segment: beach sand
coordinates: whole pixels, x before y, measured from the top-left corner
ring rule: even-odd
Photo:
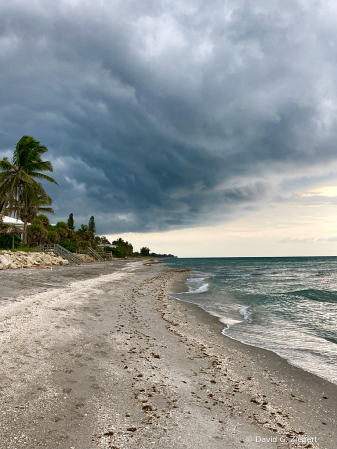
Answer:
[[[273,353],[245,345],[223,336],[221,323],[194,305],[177,301],[165,293],[183,290],[187,273],[144,261],[123,260],[85,266],[24,270],[8,270],[0,272],[0,346],[2,362],[0,368],[0,447],[9,449],[58,448],[167,449],[274,448],[305,447],[337,449],[336,403],[337,386],[294,367]]]

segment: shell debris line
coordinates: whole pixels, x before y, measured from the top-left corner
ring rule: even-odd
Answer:
[[[16,269],[28,267],[36,267],[58,265],[68,265],[71,263],[69,261],[62,258],[62,257],[52,253],[36,252],[29,252],[19,251],[13,252],[8,250],[0,251],[0,270],[7,269]]]

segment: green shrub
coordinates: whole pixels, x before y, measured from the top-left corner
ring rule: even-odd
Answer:
[[[60,238],[60,236],[58,232],[54,230],[50,230],[52,231],[48,231],[47,237],[48,241],[48,243],[53,244],[57,244],[59,242]]]
[[[0,238],[0,249],[12,249],[12,235],[5,234],[7,235],[1,235]],[[22,240],[21,239],[19,235],[14,235],[14,248],[16,248],[21,245]]]
[[[43,226],[43,224],[42,220],[41,220],[37,217],[33,219],[31,223],[31,225],[36,226]]]
[[[37,220],[38,218],[42,223],[44,227],[49,226],[50,222],[49,223],[49,219],[46,215],[42,214],[40,214],[37,216]]]
[[[68,234],[68,230],[63,227],[57,227],[55,228],[54,226],[54,231],[58,233],[58,234],[62,240],[66,238]]]
[[[144,257],[149,256],[150,250],[148,247],[142,247],[140,250],[140,254]]]
[[[69,251],[74,253],[78,250],[77,249],[76,245],[70,242],[63,240],[61,241],[60,241],[59,245],[63,247]]]
[[[63,222],[57,222],[56,227],[59,228],[63,228],[67,230],[68,230],[68,226],[67,223]]]
[[[38,248],[32,248],[28,246],[30,245],[26,244],[22,246],[18,246],[14,251],[18,251],[31,252],[40,252],[42,251]]]
[[[34,247],[40,244],[44,244],[47,240],[48,231],[45,229],[42,223],[39,219],[35,218],[32,222],[31,226],[28,226],[27,231],[29,244]]]
[[[126,256],[117,248],[111,248],[112,253],[114,257],[119,258],[123,258]]]

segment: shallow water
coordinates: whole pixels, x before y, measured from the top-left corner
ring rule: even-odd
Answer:
[[[187,281],[189,291],[185,293],[173,294],[176,298],[196,304],[211,314],[217,316],[224,324],[223,334],[247,344],[270,350],[287,359],[291,363],[337,384],[337,257],[306,257],[302,258],[229,258],[171,259],[165,262],[168,266],[190,269],[196,271]]]

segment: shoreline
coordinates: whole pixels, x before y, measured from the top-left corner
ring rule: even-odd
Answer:
[[[290,378],[306,376],[312,383],[317,384],[321,383],[325,388],[334,393],[332,396],[337,398],[337,385],[315,374],[305,370],[290,363],[289,361],[273,351],[248,344],[222,334],[224,324],[219,319],[219,318],[209,313],[196,304],[191,303],[171,297],[174,300],[183,303],[190,313],[196,316],[200,322],[208,326],[212,332],[212,330],[219,335],[221,334],[224,340],[224,345],[231,346],[231,341],[233,348],[248,352],[253,355],[258,357],[260,360],[265,359],[266,367],[270,369],[275,367],[276,364],[281,369],[288,370],[283,366],[284,364],[295,372]]]
[[[262,348],[241,342],[222,333],[223,330],[226,325],[220,321],[220,318],[211,314],[206,311],[199,305],[170,296],[170,293],[180,293],[188,291],[186,282],[182,290],[183,278],[186,280],[188,275],[184,275],[176,283],[172,281],[171,290],[166,293],[174,301],[181,304],[187,309],[188,313],[195,317],[197,321],[206,326],[210,332],[215,334],[217,339],[222,343],[224,347],[239,354],[237,357],[248,356],[250,362],[256,365],[255,371],[267,372],[272,384],[276,386],[286,386],[290,393],[292,400],[301,403],[307,402],[310,409],[311,416],[315,416],[316,421],[322,423],[330,421],[331,425],[337,426],[337,385],[315,374],[294,365],[273,351]],[[327,449],[330,447],[331,441],[329,437],[321,438],[321,442],[324,438]],[[305,421],[306,412],[300,417]],[[326,430],[324,424],[322,430]]]
[[[129,449],[172,449],[224,449],[258,449],[263,439],[263,449],[304,448],[333,449],[337,436],[335,397],[335,391],[301,370],[293,367],[273,353],[244,345],[221,334],[221,322],[197,306],[174,299],[167,294],[186,277],[186,271],[168,268],[163,265],[130,260],[47,270],[1,272],[0,311],[0,347],[2,358],[0,369],[0,437],[7,449],[59,449],[104,449],[108,448]],[[321,399],[324,393],[329,399]]]
[[[249,347],[277,357],[283,360],[289,365],[294,368],[309,375],[321,380],[324,384],[333,386],[337,391],[337,383],[331,382],[330,380],[320,376],[307,370],[292,363],[286,358],[275,352],[269,349],[266,349],[249,343],[243,342],[227,335],[222,332],[226,329],[226,323],[222,322],[220,317],[213,315],[209,312],[204,309],[200,306],[192,302],[186,301],[183,299],[178,299],[171,295],[171,298],[188,306],[192,313],[199,314],[201,321],[208,322],[208,320],[210,325],[218,329],[224,338],[228,339],[234,342],[236,342],[244,347]],[[170,293],[174,294],[185,293],[189,290],[186,284],[188,277],[184,276],[180,280],[171,287],[173,291],[167,294],[170,296]],[[209,317],[209,320],[202,316],[205,314]],[[190,274],[194,272],[193,270],[190,270]],[[183,278],[185,278],[185,283],[183,279]]]

